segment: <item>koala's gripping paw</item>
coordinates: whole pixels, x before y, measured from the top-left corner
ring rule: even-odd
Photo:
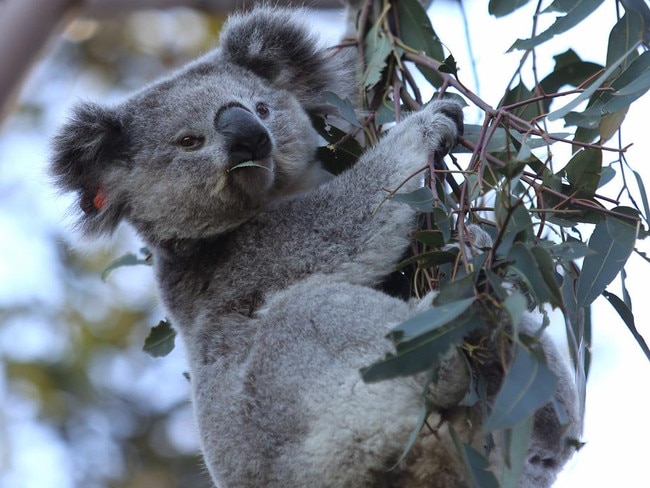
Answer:
[[[464,129],[462,108],[458,103],[446,100],[435,101],[430,103],[414,116],[420,119],[424,137],[430,151],[434,153],[436,157],[442,157],[450,151],[457,143],[458,136],[462,135]]]

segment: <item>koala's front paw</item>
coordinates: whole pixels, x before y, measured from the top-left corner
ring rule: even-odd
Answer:
[[[445,100],[438,100],[430,103],[421,110],[418,114],[422,119],[424,137],[429,147],[430,151],[434,153],[436,157],[442,157],[446,154],[456,145],[458,137],[463,134],[464,127],[462,107],[456,102]]]

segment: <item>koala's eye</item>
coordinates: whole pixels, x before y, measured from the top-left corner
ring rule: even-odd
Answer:
[[[268,106],[262,102],[258,102],[255,107],[257,115],[261,118],[264,119],[268,117],[270,112]]]
[[[203,146],[204,140],[203,136],[186,135],[188,136],[184,136],[178,140],[178,145],[183,148],[189,150],[196,150]]]

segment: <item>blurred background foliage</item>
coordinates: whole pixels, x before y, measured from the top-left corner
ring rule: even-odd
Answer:
[[[61,226],[44,226],[49,248],[36,250],[32,256],[36,265],[44,265],[43,280],[27,295],[16,289],[16,283],[4,283],[0,297],[0,389],[3,407],[0,417],[0,486],[14,488],[29,486],[26,474],[41,469],[49,487],[211,487],[198,455],[187,381],[182,375],[183,351],[178,347],[170,357],[156,360],[141,351],[145,336],[162,315],[155,298],[155,288],[148,269],[115,271],[104,284],[98,277],[114,253],[99,245],[73,253],[67,251],[74,236],[62,233]],[[105,92],[108,97],[119,97],[122,92],[134,90],[212,47],[225,17],[182,8],[163,11],[143,11],[101,21],[80,18],[72,21],[52,47],[47,60],[37,67],[39,80],[48,79],[48,91],[28,85],[12,118],[7,123],[7,132],[34,131],[51,132],[63,113],[51,106],[52,98],[61,97],[74,86],[92,86],[92,92]],[[15,197],[28,192],[11,174],[11,164],[20,160],[17,154],[2,154],[0,170],[0,206],[15,205]],[[14,269],[0,276],[21,276],[22,256],[29,260],[29,247],[13,255],[6,252],[0,265]],[[22,219],[35,218],[34,228],[39,227],[42,202],[25,202],[35,212],[31,216],[16,205],[13,216]],[[133,249],[134,237],[124,228],[115,244],[118,248]],[[1,222],[0,232],[12,232],[11,222]]]

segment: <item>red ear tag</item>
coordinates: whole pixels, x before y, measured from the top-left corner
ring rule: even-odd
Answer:
[[[94,207],[98,210],[101,210],[105,206],[106,200],[104,193],[101,187],[99,187],[95,196],[93,199],[93,203]]]

